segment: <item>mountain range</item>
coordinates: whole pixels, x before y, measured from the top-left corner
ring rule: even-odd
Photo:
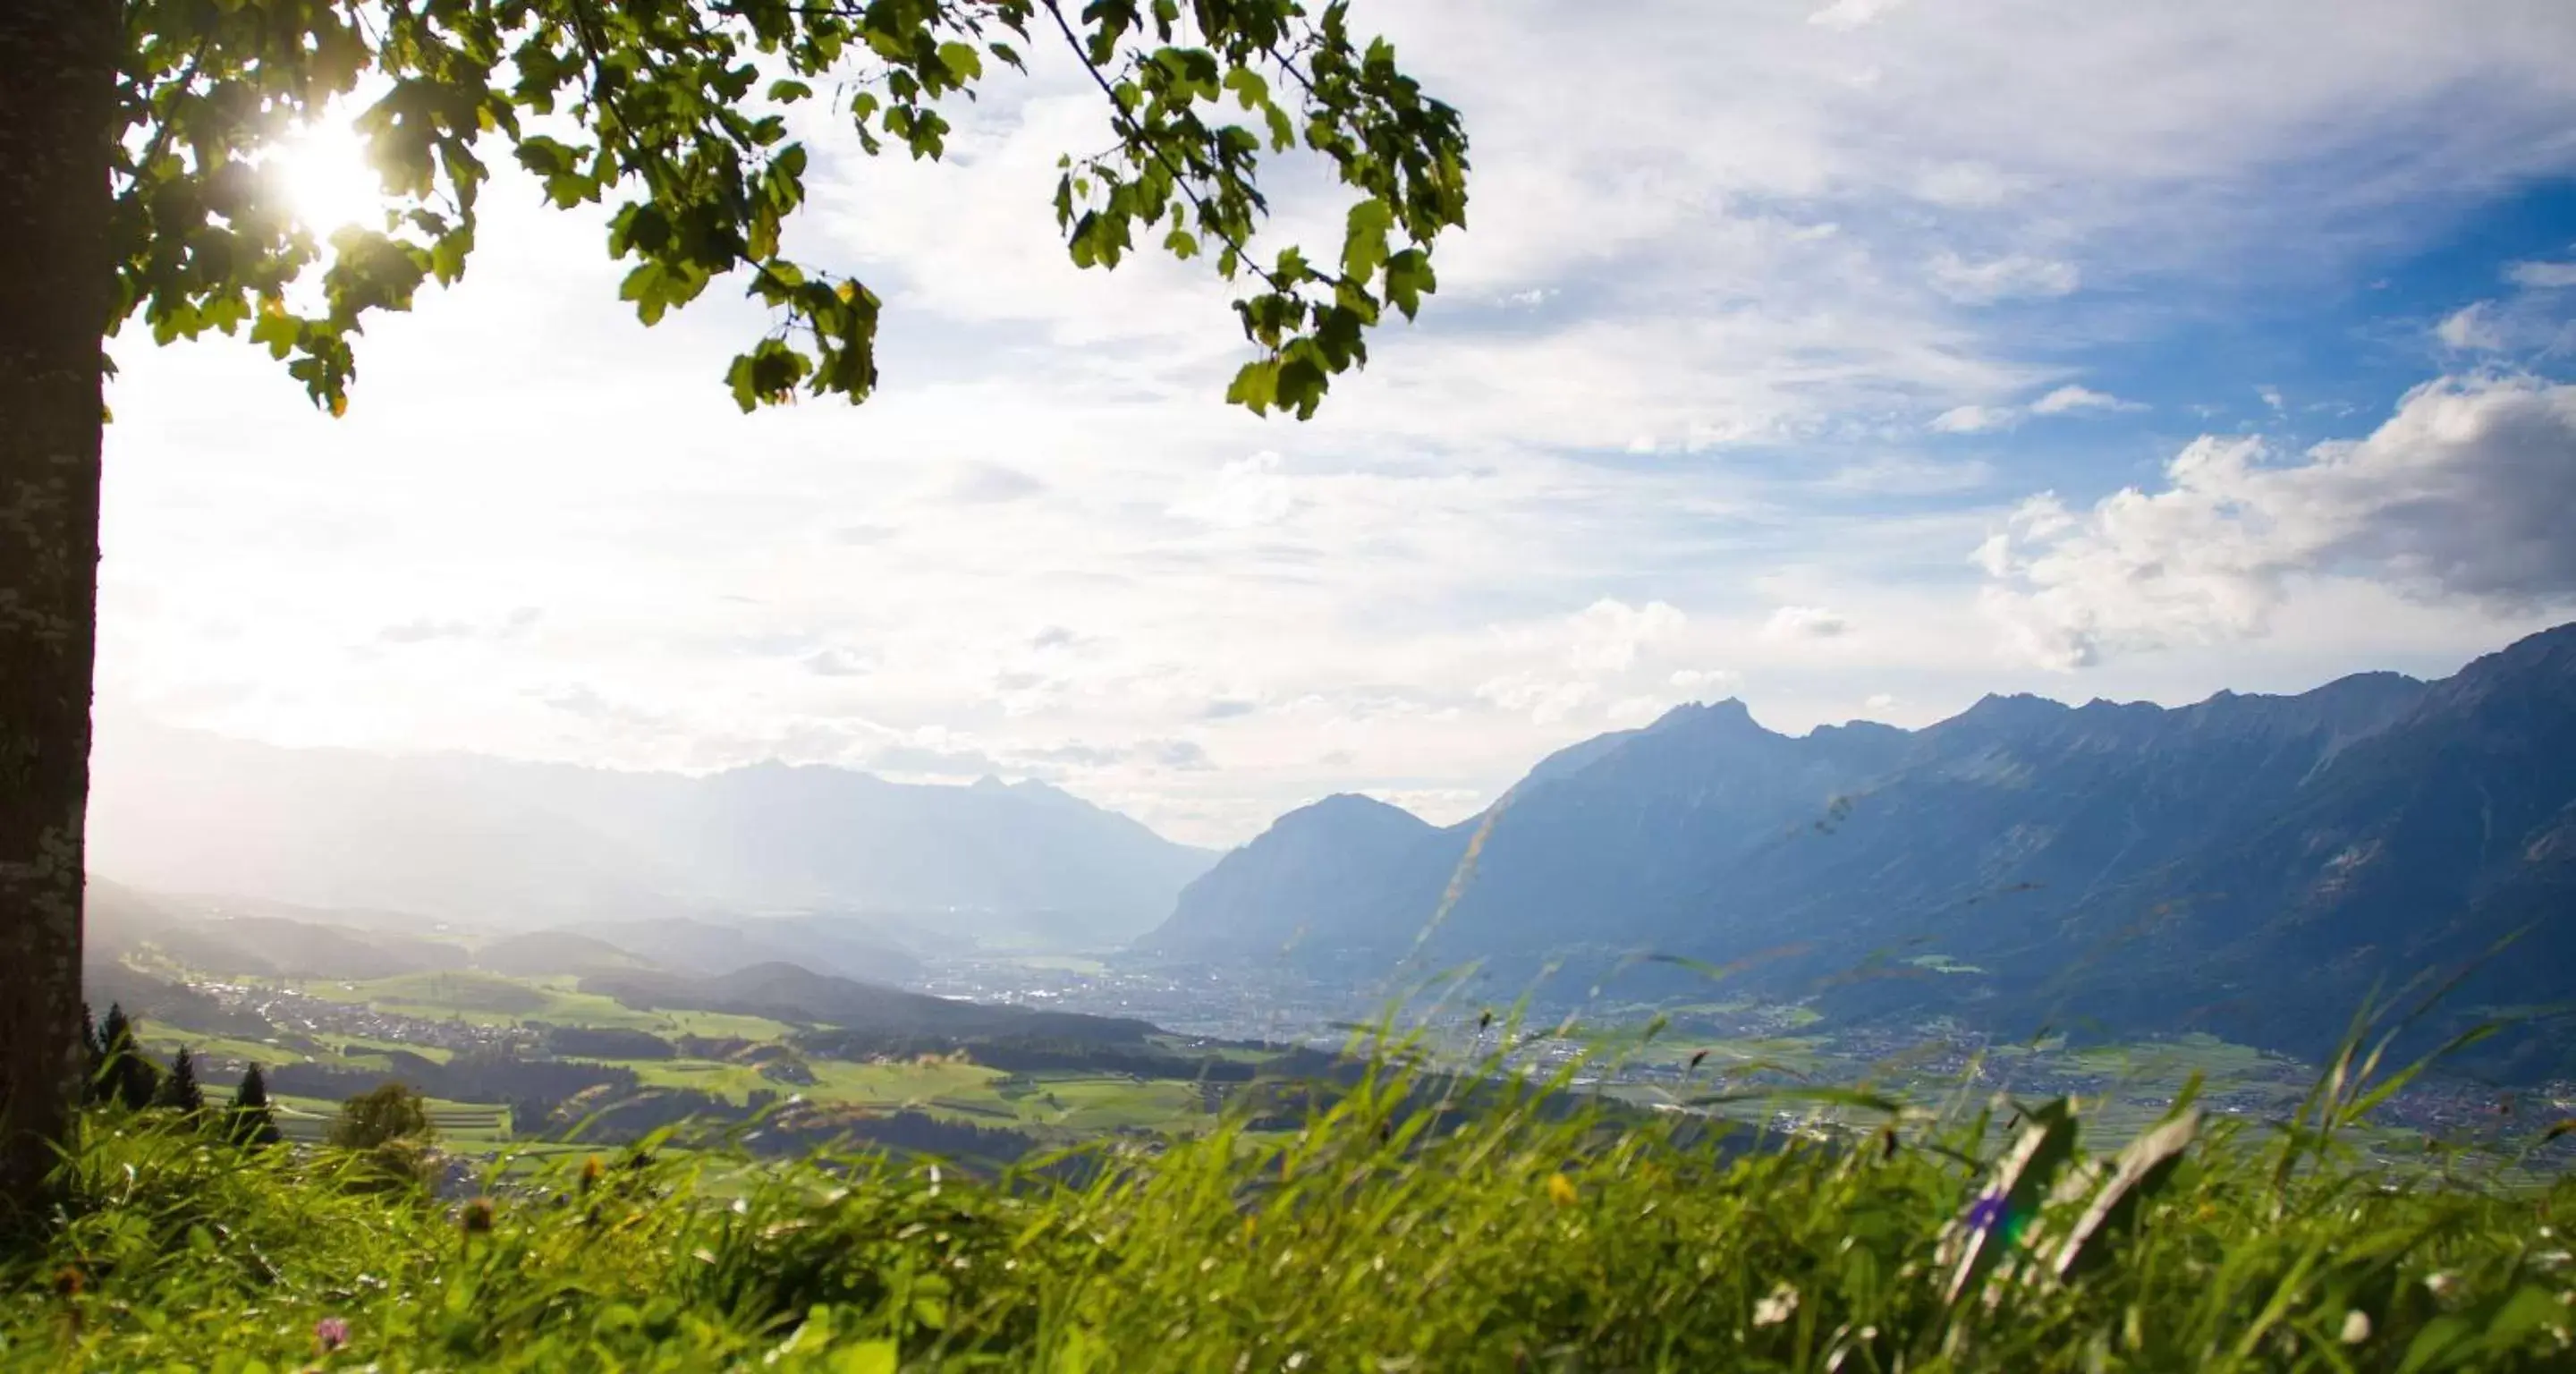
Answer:
[[[291,749],[124,721],[99,733],[89,825],[91,871],[155,891],[230,895],[336,910],[374,908],[497,929],[805,911],[866,919],[936,939],[1061,946],[1116,944],[1153,925],[1215,855],[1163,839],[1142,824],[1040,782],[908,785],[841,768],[767,763],[706,775],[615,771],[457,755],[392,756],[341,749]]]
[[[2220,695],[2184,708],[1998,696],[1919,731],[1858,722],[1792,737],[1761,728],[1739,700],[1677,708],[1648,727],[1588,740],[1542,762],[1485,814],[1442,828],[1365,797],[1337,796],[1290,814],[1190,884],[1143,948],[1171,957],[1284,957],[1346,972],[1427,973],[1476,961],[1509,978],[1555,964],[1594,981],[1625,966],[1627,984],[1670,991],[1711,965],[1730,966],[1729,985],[1800,994],[1840,1018],[1944,1016],[2012,1032],[2083,1025],[2114,1033],[2198,1029],[2310,1054],[2332,1041],[2375,987],[2391,994],[2487,956],[2424,1026],[2445,1027],[2498,1010],[2543,1018],[2491,1043],[2484,1063],[2515,1074],[2576,1073],[2563,1004],[2576,989],[2576,624],[2528,638],[2436,682],[2369,672],[2295,696]]]

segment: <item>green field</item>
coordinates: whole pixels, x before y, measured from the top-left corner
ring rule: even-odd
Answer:
[[[1120,1131],[1202,1128],[1213,1098],[1193,1082],[1074,1071],[1014,1075],[958,1057],[854,1062],[792,1054],[801,1073],[764,1074],[764,1059],[747,1052],[737,1058],[600,1059],[595,1062],[632,1071],[643,1088],[694,1091],[739,1107],[759,1092],[824,1105],[916,1112],[984,1129],[1008,1129],[1059,1143]],[[508,1028],[540,1023],[569,1027],[643,1031],[671,1040],[691,1035],[772,1047],[784,1044],[797,1028],[768,1018],[705,1012],[640,1009],[578,990],[571,978],[525,978],[477,972],[437,972],[371,980],[309,981],[293,985],[298,994],[422,1021]],[[182,1029],[146,1024],[142,1042],[164,1058],[184,1044],[224,1082],[237,1064],[279,1065],[307,1061],[335,1068],[399,1073],[398,1053],[446,1064],[456,1052],[441,1046],[333,1030],[260,1040],[194,1035]],[[431,1100],[445,1150],[471,1155],[527,1144],[513,1141],[505,1108]],[[280,1097],[279,1126],[292,1140],[319,1141],[337,1103]],[[1167,1036],[1155,1048],[1184,1060],[1205,1057],[1259,1063],[1273,1052],[1253,1049],[1206,1050]]]
[[[1729,1154],[1694,1133],[1497,1105],[1454,1131],[1416,1132],[1401,1091],[1359,1095],[1293,1133],[1220,1127],[1149,1150],[1104,1151],[1096,1178],[1020,1175],[1007,1182],[874,1153],[807,1161],[674,1149],[590,1172],[578,1146],[519,1151],[476,1204],[350,1185],[359,1162],[327,1150],[239,1151],[164,1114],[91,1113],[64,1166],[59,1218],[22,1248],[0,1252],[0,1369],[762,1370],[842,1374],[977,1368],[1065,1374],[1321,1371],[2083,1370],[2564,1371],[2574,1347],[2576,1179],[2520,1190],[2379,1171],[2329,1138],[2352,1114],[2356,1084],[2313,1120],[2303,1143],[2224,1122],[2175,1120],[2158,1169],[2109,1168],[2089,1113],[2044,1111],[2013,1134],[1955,1119],[1868,1149],[1802,1143]],[[505,1131],[497,1113],[437,1105],[455,1133]],[[957,1069],[914,1065],[907,1090],[956,1087]],[[328,1104],[287,1103],[301,1133]],[[345,1334],[348,1348],[316,1353],[317,1328]]]
[[[862,1063],[816,1059],[807,1064],[817,1081],[801,1087],[764,1079],[747,1066],[688,1061],[631,1064],[649,1084],[697,1087],[741,1103],[749,1091],[765,1089],[814,1101],[921,1111],[977,1125],[1031,1127],[1086,1133],[1184,1123],[1200,1113],[1200,1093],[1195,1084],[1166,1080],[1141,1081],[1127,1076],[1052,1071],[1017,1077],[989,1067],[953,1061]]]
[[[811,1083],[769,1075],[747,1057],[737,1060],[686,1058],[600,1061],[633,1071],[644,1087],[689,1090],[741,1107],[757,1092],[822,1104],[920,1112],[966,1124],[1068,1140],[1130,1130],[1203,1130],[1220,1098],[1192,1082],[1071,1071],[1016,1075],[962,1061],[852,1062],[797,1056]],[[1919,1103],[1941,1100],[1959,1087],[1915,1061],[1939,1053],[1937,1041],[1884,1062],[1859,1063],[1825,1036],[1793,1032],[1817,1019],[1809,1007],[1721,1001],[1670,1009],[1676,1029],[1647,1042],[1640,1023],[1596,1022],[1571,1032],[1591,1056],[1614,1063],[1646,1055],[1665,1063],[1697,1055],[1700,1063],[1682,1085],[1617,1085],[1610,1095],[1638,1106],[1685,1106],[1771,1129],[1788,1117],[1829,1125],[1850,1115],[1832,1103],[1704,1099],[1758,1082],[1873,1085]],[[782,1044],[795,1028],[761,1017],[635,1008],[578,989],[575,980],[442,971],[373,980],[304,983],[303,993],[422,1020],[509,1027],[531,1023]],[[2094,1075],[2108,1086],[2093,1095],[2097,1130],[2119,1139],[2148,1123],[2191,1074],[2202,1074],[2210,1092],[2271,1106],[2296,1093],[2283,1061],[2203,1036],[2149,1044],[2054,1050],[2002,1045],[1984,1052],[1989,1069],[2008,1083],[2056,1070]],[[350,1034],[320,1033],[263,1043],[148,1028],[151,1047],[164,1053],[184,1039],[208,1062],[253,1061],[274,1064],[307,1057],[339,1067],[392,1071],[396,1051],[446,1061],[448,1050]],[[484,1120],[458,1117],[448,1148],[472,1152],[497,1147],[509,1134]],[[1164,1053],[1258,1063],[1273,1052],[1254,1049],[1197,1049],[1165,1036]],[[1778,1028],[1762,1035],[1709,1034],[1720,1023]],[[1951,970],[1944,955],[1923,955],[1917,964]]]
[[[510,1111],[506,1106],[427,1099],[426,1112],[442,1146],[463,1154],[487,1151],[508,1143],[512,1137]],[[272,1098],[272,1116],[285,1139],[306,1145],[323,1141],[330,1122],[339,1115],[340,1104],[328,1100],[281,1095]]]
[[[283,1040],[257,1041],[230,1037],[194,1035],[145,1022],[135,1040],[148,1052],[167,1059],[183,1046],[201,1066],[213,1067],[239,1063],[272,1064],[309,1057],[306,1053],[288,1047]]]
[[[440,972],[361,981],[313,982],[300,987],[309,996],[364,1005],[397,1015],[491,1026],[517,1026],[532,1022],[596,1028],[640,1030],[667,1037],[680,1035],[767,1040],[781,1039],[793,1028],[766,1018],[709,1012],[633,1008],[605,996],[577,991],[571,978],[530,979],[476,972]]]

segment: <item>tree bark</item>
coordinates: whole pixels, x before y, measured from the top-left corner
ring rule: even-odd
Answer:
[[[77,1086],[85,816],[94,648],[103,409],[102,338],[114,292],[110,234],[116,67],[123,21],[119,0],[0,0],[0,1218],[37,1207]]]

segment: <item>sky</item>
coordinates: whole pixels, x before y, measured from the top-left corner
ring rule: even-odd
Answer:
[[[1774,730],[1864,718],[1917,727],[2000,691],[2182,703],[2219,691],[2298,691],[2367,668],[2434,676],[2576,612],[2576,8],[2551,0],[2165,0],[2149,5],[2030,0],[1358,0],[1353,16],[1464,115],[1473,145],[1469,229],[1437,250],[1441,291],[1305,424],[1222,404],[1246,348],[1212,274],[1156,258],[1085,273],[1067,262],[1049,210],[1057,155],[1103,143],[1103,111],[1070,62],[1043,58],[962,111],[944,164],[872,159],[817,129],[813,197],[790,253],[862,276],[886,301],[878,395],[740,416],[720,377],[766,318],[719,286],[651,331],[619,303],[600,212],[551,212],[523,179],[496,183],[467,279],[367,328],[349,415],[332,421],[245,343],[115,344],[102,570],[99,729],[138,718],[269,741],[704,770],[768,759],[848,765],[915,782],[1040,777],[1190,842],[1230,845],[1328,792],[1366,791],[1446,823],[1475,812],[1548,751],[1691,701],[1740,696]],[[1319,242],[1337,204],[1286,166],[1274,241]],[[320,138],[298,169],[320,202],[350,175]]]

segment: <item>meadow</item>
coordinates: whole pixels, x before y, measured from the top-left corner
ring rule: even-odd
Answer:
[[[2345,1139],[2383,1075],[2320,1085],[2289,1130],[2263,1131],[2180,1107],[2115,1156],[2088,1138],[2081,1104],[1984,1102],[1942,1119],[1886,1107],[1878,1129],[1730,1143],[1704,1124],[1613,1118],[1508,1077],[1471,1115],[1444,1114],[1407,1072],[1381,1064],[1294,1130],[1256,1133],[1232,1116],[1195,1135],[1088,1147],[1086,1164],[980,1174],[872,1153],[746,1164],[720,1151],[504,1152],[468,1201],[366,1187],[358,1162],[326,1148],[242,1150],[165,1118],[93,1113],[63,1171],[60,1211],[0,1269],[0,1368],[506,1370],[1062,1371],[1823,1370],[2550,1370],[2570,1367],[2576,1293],[2564,1228],[2576,1224],[2576,1182],[2521,1192],[2375,1170]]]

